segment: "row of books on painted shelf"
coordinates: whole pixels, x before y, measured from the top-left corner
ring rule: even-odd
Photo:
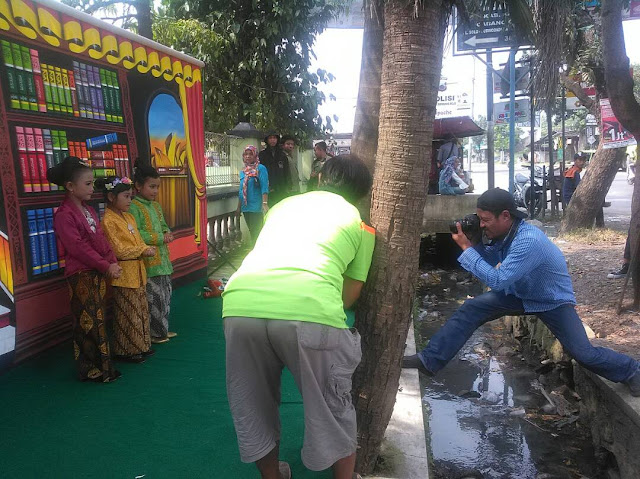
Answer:
[[[115,132],[90,138],[80,141],[70,140],[68,131],[16,126],[15,133],[23,188],[25,193],[34,193],[58,191],[59,187],[47,181],[47,169],[52,167],[64,160],[68,156],[75,156],[86,161],[93,168],[94,177],[123,176],[130,176],[130,165],[127,146],[118,142],[118,136]],[[104,150],[97,148],[109,148]]]
[[[57,242],[54,231],[53,224],[54,215],[57,208],[45,208],[27,209],[26,213],[29,236],[29,246],[31,258],[31,271],[32,275],[37,276],[63,268],[65,264],[63,254]],[[105,203],[99,203],[94,205],[99,216],[101,221],[105,211]],[[2,272],[0,269],[0,279],[2,279]]]
[[[68,69],[40,62],[39,51],[5,40],[1,40],[4,63],[6,68],[10,99],[9,103],[12,109],[52,113],[82,118],[118,123],[123,123],[123,117],[119,83],[116,72],[79,62],[73,60],[73,69]]]
[[[7,294],[13,297],[13,278],[11,258],[10,254],[8,238],[4,233],[0,231],[0,283]]]

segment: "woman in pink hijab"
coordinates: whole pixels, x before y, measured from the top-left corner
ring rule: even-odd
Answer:
[[[242,213],[250,233],[252,244],[256,242],[264,221],[264,216],[268,209],[268,202],[269,184],[268,175],[266,167],[260,164],[257,153],[257,147],[250,145],[243,150],[243,157],[244,167],[240,172],[239,200],[237,210],[238,215]]]

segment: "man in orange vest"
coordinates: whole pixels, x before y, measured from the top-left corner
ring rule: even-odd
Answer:
[[[580,174],[586,163],[586,157],[579,153],[574,154],[574,165],[565,172],[562,188],[562,192],[564,204],[568,205],[574,192],[580,181]]]

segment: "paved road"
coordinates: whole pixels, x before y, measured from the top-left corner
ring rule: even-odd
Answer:
[[[618,172],[605,200],[611,202],[611,207],[605,209],[605,219],[609,227],[617,229],[627,229],[630,223],[631,209],[631,202],[633,191],[633,186],[627,183],[625,172]]]
[[[626,230],[630,222],[631,206],[631,201],[633,190],[633,185],[629,185],[626,180],[626,172],[618,172],[605,200],[611,202],[611,206],[605,209],[605,220],[608,227],[615,229]],[[472,164],[471,174],[475,188],[475,193],[481,193],[487,189],[487,164]],[[508,190],[508,169],[507,165],[499,164],[495,164],[495,186]],[[517,165],[515,171],[529,176],[529,170],[521,168]]]

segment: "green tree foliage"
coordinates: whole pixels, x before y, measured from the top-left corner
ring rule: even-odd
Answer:
[[[316,37],[340,8],[337,1],[319,0],[207,0],[164,0],[154,31],[156,40],[206,62],[204,91],[206,128],[215,131],[229,130],[239,121],[251,121],[259,128],[268,129],[272,128],[295,135],[302,140],[318,135],[331,128],[331,118],[321,118],[317,107],[325,101],[325,96],[318,88],[320,84],[332,80],[334,76],[323,70],[310,73],[309,68],[313,54],[312,47]]]
[[[499,124],[494,126],[494,147],[496,152],[509,152],[509,124]],[[480,152],[482,145],[486,145],[486,134],[485,134],[472,137],[472,148],[477,155]],[[520,126],[516,125],[515,131],[516,145],[516,152],[523,149],[522,138],[525,132]],[[480,115],[474,120],[483,130],[487,128],[486,116]]]
[[[582,133],[586,128],[586,117],[588,112],[585,108],[582,108],[567,112],[565,123],[565,128],[567,132]],[[559,122],[560,118],[556,121]]]

